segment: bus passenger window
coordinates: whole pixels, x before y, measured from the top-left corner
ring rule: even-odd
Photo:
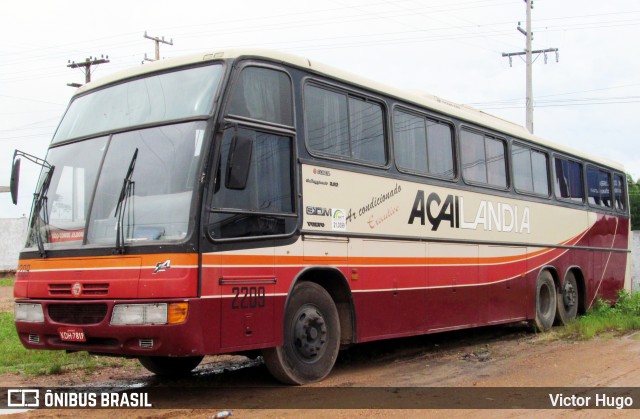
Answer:
[[[384,119],[382,106],[374,102],[353,97],[345,93],[337,92],[312,85],[306,85],[304,92],[304,106],[306,130],[306,141],[310,151],[351,160],[382,165],[387,162],[384,129]]]
[[[523,146],[517,144],[513,144],[512,149],[512,159],[514,182],[515,189],[519,192],[535,194],[545,196],[549,196],[549,190],[547,156],[545,153]]]
[[[347,157],[350,155],[349,150],[349,140],[347,112],[347,96],[313,86],[310,85],[305,88],[305,108],[307,141],[308,145],[312,150],[323,153]]]
[[[610,190],[610,174],[606,171],[589,166],[587,170],[588,201],[590,205],[606,207],[611,208],[612,206]]]
[[[428,173],[427,158],[426,133],[425,120],[420,117],[403,112],[396,111],[394,115],[394,142],[396,162],[399,168],[409,171],[424,174]]]
[[[452,130],[450,126],[441,122],[410,114],[406,112],[396,111],[394,115],[394,138],[396,163],[400,169],[421,174],[427,174],[449,178],[454,177],[453,154],[452,143],[453,139]]]
[[[472,131],[462,130],[461,135],[461,154],[463,174],[464,179],[469,182],[485,184],[496,187],[505,188],[507,185],[505,151],[504,142],[493,137]]]
[[[433,175],[451,178],[455,176],[454,168],[453,147],[453,131],[450,125],[427,119],[427,142],[429,173]]]
[[[626,201],[624,191],[624,177],[618,174],[614,174],[613,181],[614,192],[615,200],[615,208],[620,211],[626,211]]]
[[[555,193],[558,198],[567,199],[577,203],[580,203],[584,201],[584,196],[582,172],[582,164],[562,158],[555,158],[555,181],[556,187]]]
[[[382,165],[386,163],[382,109],[378,104],[354,98],[349,98],[349,118],[352,149],[352,157],[357,160],[367,161]]]
[[[531,160],[533,180],[533,192],[540,195],[549,196],[549,186],[548,163],[548,158],[546,154],[538,151],[532,150],[531,153]]]
[[[283,72],[265,68],[255,67],[246,67],[242,72],[235,85],[228,112],[233,115],[290,126],[293,126],[292,96],[290,78]]]
[[[601,205],[610,208],[612,207],[611,194],[610,190],[611,178],[609,173],[600,169],[599,174],[599,188],[601,201]]]

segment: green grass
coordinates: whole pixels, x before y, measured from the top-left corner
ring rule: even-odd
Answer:
[[[7,373],[17,373],[27,375],[46,375],[59,374],[67,371],[78,370],[89,374],[100,368],[109,368],[137,365],[136,361],[120,358],[91,356],[87,352],[67,353],[63,351],[35,350],[26,350],[20,342],[14,324],[13,313],[0,313],[0,374]]]
[[[561,336],[578,339],[589,339],[597,335],[609,334],[620,335],[636,330],[640,330],[640,293],[635,293],[631,294],[625,290],[621,290],[619,294],[617,303],[613,306],[603,300],[598,300],[587,314],[578,318],[567,324],[561,332]]]
[[[11,274],[0,274],[0,286],[13,286],[15,281],[15,276]]]

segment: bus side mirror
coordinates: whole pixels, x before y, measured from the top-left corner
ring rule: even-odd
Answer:
[[[13,161],[11,176],[10,181],[10,189],[12,201],[14,205],[17,205],[18,199],[18,193],[19,179],[21,159],[18,158]]]
[[[236,132],[233,139],[230,147],[225,184],[226,188],[233,189],[242,190],[246,188],[251,162],[253,147],[253,138],[240,135]]]

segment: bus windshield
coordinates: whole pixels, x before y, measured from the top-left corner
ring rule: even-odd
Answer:
[[[40,206],[33,205],[38,214],[33,214],[27,247],[37,246],[39,239],[46,249],[90,244],[115,245],[117,232],[121,231],[125,243],[156,241],[180,241],[186,237],[190,227],[189,218],[193,191],[197,184],[196,177],[206,125],[205,121],[193,121],[157,127],[147,128],[86,140],[52,148],[47,158],[53,169],[44,169],[40,184],[46,179],[48,170],[53,170],[48,192]],[[126,199],[121,198],[124,182],[130,169]],[[137,149],[135,167],[130,162]],[[122,206],[121,213],[116,211],[118,206]]]
[[[130,127],[145,125],[160,122],[209,115],[213,106],[213,99],[223,71],[221,65],[205,66],[155,75],[129,81],[92,92],[74,99],[62,120],[53,140],[53,144],[71,139],[84,137]]]
[[[174,242],[184,240],[193,227],[190,222],[190,212],[207,122],[183,119],[209,115],[214,103],[214,96],[220,80],[221,65],[214,65],[148,77],[106,88],[74,100],[63,120],[47,157],[52,169],[43,168],[35,202],[26,246],[43,250],[90,245],[110,245],[152,242]],[[154,90],[154,97],[149,96],[152,84],[164,93]],[[74,138],[80,139],[64,144],[59,142]],[[162,126],[148,126],[152,122]]]

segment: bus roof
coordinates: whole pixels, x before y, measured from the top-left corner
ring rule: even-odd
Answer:
[[[118,72],[89,83],[78,89],[77,95],[123,80],[155,72],[208,61],[227,59],[248,58],[256,58],[285,64],[340,80],[435,111],[465,121],[469,122],[518,138],[599,164],[624,172],[624,167],[618,163],[598,156],[590,155],[580,151],[566,147],[531,134],[522,126],[469,106],[455,103],[429,94],[419,94],[389,86],[303,57],[276,51],[260,49],[229,49],[225,50],[214,51],[161,60],[142,65]]]

